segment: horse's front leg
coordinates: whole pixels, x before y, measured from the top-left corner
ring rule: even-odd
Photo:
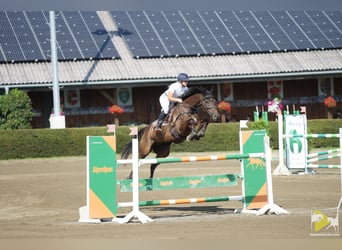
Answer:
[[[202,137],[204,137],[207,127],[209,123],[208,121],[202,121],[201,124],[200,122],[198,127],[197,125],[197,130],[196,137],[194,139],[198,140]]]
[[[190,120],[190,124],[189,127],[191,128],[191,132],[190,133],[186,138],[187,141],[191,141],[192,140],[196,137],[197,125],[197,119],[195,118]]]

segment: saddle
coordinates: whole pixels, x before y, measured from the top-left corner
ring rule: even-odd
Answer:
[[[178,103],[171,102],[169,108],[170,111],[169,112],[165,118],[164,117],[164,122],[165,122],[169,123],[173,121],[170,119],[172,119],[175,108],[176,107]]]

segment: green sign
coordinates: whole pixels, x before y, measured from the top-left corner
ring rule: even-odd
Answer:
[[[94,218],[98,219],[105,218],[112,218],[116,216],[117,209],[116,192],[116,145],[115,136],[89,136],[87,139],[87,149],[88,179],[88,190],[89,218]]]
[[[244,203],[245,209],[252,209],[261,208],[267,204],[267,197],[266,174],[266,164],[265,159],[261,158],[250,157],[242,160],[243,168],[242,167],[243,178],[243,182],[245,201]],[[241,131],[241,154],[264,153],[264,138],[266,134],[266,130],[254,130],[250,131]]]

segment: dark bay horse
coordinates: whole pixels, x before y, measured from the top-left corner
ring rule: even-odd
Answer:
[[[163,158],[168,156],[170,152],[170,147],[172,143],[180,143],[186,140],[198,140],[205,135],[206,129],[210,121],[215,121],[219,118],[219,114],[216,101],[211,92],[201,88],[195,87],[191,87],[182,97],[183,102],[178,104],[171,110],[170,114],[167,118],[168,122],[162,126],[162,131],[153,130],[156,124],[156,120],[149,126],[141,128],[138,133],[139,147],[139,159],[145,158],[152,151],[155,153],[157,158]],[[132,143],[130,142],[125,147],[122,152],[121,159],[127,159],[132,150]],[[153,178],[154,172],[156,168],[159,164],[151,164],[150,173],[150,178]],[[132,172],[131,172],[127,178],[132,178]]]

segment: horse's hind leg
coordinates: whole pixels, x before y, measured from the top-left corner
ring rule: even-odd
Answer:
[[[152,148],[154,149],[152,150],[156,153],[156,157],[159,158],[164,158],[168,156],[170,152],[170,143],[166,143],[168,144],[154,144]],[[150,169],[150,178],[153,178],[155,170],[159,164],[160,163],[155,163],[157,164],[151,164]]]
[[[148,178],[153,178],[154,172],[157,167],[159,164],[160,163],[156,164],[151,164],[150,169],[150,177]]]

